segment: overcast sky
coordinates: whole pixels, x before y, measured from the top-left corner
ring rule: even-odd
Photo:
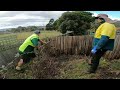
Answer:
[[[29,25],[43,26],[47,24],[52,17],[54,20],[55,20],[59,18],[63,12],[66,12],[64,11],[0,11],[0,29],[5,28],[11,28],[21,26],[31,26]]]
[[[66,11],[0,11],[0,29],[7,28],[11,28],[21,26],[29,26],[31,25],[42,26],[47,24],[52,17],[54,20],[58,19],[61,15],[61,14],[65,12]],[[119,19],[120,21],[119,15],[120,17],[120,11],[89,11],[93,13],[94,13],[95,16],[100,13],[105,13],[111,16],[110,17],[110,18],[115,19]]]

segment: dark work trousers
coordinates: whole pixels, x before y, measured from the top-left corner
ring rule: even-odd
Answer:
[[[94,54],[92,54],[91,64],[90,71],[91,72],[95,72],[97,69],[99,64],[100,58],[104,55],[107,50],[101,50],[103,49],[99,50]]]
[[[24,63],[28,63],[29,62],[34,58],[36,57],[35,53],[27,53],[29,54],[25,54],[21,55]]]

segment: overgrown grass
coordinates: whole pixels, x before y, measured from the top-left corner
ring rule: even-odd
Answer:
[[[112,63],[110,66],[111,69],[112,67],[112,70],[120,70],[120,60],[115,60],[110,62]]]
[[[10,45],[8,46],[12,47],[12,45],[17,45],[17,43],[19,47],[19,43],[20,44],[28,37],[34,33],[32,32],[24,32],[20,33],[6,34],[0,35],[0,39],[1,37],[0,41],[0,45],[6,46]],[[41,31],[40,39],[48,38],[57,36],[61,35],[61,33],[56,31]]]
[[[53,37],[61,35],[61,33],[56,31],[41,31],[40,39]],[[17,38],[20,39],[25,39],[34,33],[32,32],[24,32],[20,33],[17,33]]]
[[[0,37],[4,37],[8,36],[17,35],[17,39],[25,39],[34,33],[32,32],[20,32],[22,33],[18,33],[6,34],[0,35]],[[57,31],[41,31],[40,39],[41,38],[42,39],[48,37],[49,38],[50,37],[54,37],[60,35],[61,35],[61,33]]]
[[[9,36],[16,35],[15,33],[10,33],[12,34],[0,34],[0,37],[5,37]]]
[[[32,62],[25,66],[24,66],[26,70],[25,69],[24,73],[15,71],[16,70],[12,68],[10,71],[10,69],[6,71],[5,72],[6,78],[13,79],[111,79],[109,78],[115,79],[119,79],[120,77],[120,73],[117,71],[120,71],[120,65],[119,67],[120,61],[118,60],[109,61],[107,60],[101,59],[99,67],[96,73],[94,74],[88,74],[87,71],[89,68],[89,66],[84,59],[84,57],[82,60],[80,56],[76,56],[76,58],[73,54],[73,56],[67,56],[67,59],[65,56],[53,57],[46,57],[46,56],[41,58],[41,61],[37,61],[37,57],[34,61],[34,63]]]

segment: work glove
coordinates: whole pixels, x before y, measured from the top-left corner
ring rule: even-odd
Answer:
[[[96,45],[91,51],[91,53],[95,54],[97,52]]]

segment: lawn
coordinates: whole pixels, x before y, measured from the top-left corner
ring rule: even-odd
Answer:
[[[9,34],[4,34],[0,35],[0,37],[5,37],[15,35],[17,35],[17,39],[25,39],[34,33],[32,32],[23,32],[19,33],[15,33]],[[61,33],[57,31],[41,31],[40,39],[41,38],[42,39],[47,37],[50,38],[48,37],[52,37],[56,36],[61,35]]]
[[[0,44],[3,45],[1,44],[7,45],[11,45],[15,43],[19,43],[20,41],[20,43],[24,41],[22,40],[24,40],[28,37],[34,33],[32,32],[20,32],[22,33],[18,33],[6,34],[0,35]],[[40,39],[49,38],[61,35],[61,33],[56,31],[41,31]]]
[[[54,37],[60,35],[61,35],[61,33],[56,31],[41,31],[40,39]],[[18,33],[16,34],[18,39],[25,39],[34,33],[32,32],[21,32],[23,33]]]

